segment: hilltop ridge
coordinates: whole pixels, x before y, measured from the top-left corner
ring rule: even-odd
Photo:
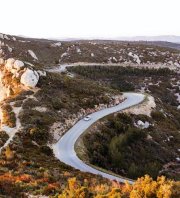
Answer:
[[[167,67],[171,69],[180,69],[180,55],[179,50],[173,48],[174,45],[171,44],[169,48],[167,43],[156,43],[121,41],[112,41],[94,40],[90,41],[86,40],[80,41],[55,41],[42,39],[38,39],[24,38],[2,34],[0,34],[0,55],[6,59],[13,57],[21,60],[25,62],[30,65],[36,63],[36,66],[43,67],[49,67],[54,66],[60,64],[75,63],[79,62],[90,63],[111,63],[118,64],[123,66],[133,65],[141,67],[145,66],[154,67]]]

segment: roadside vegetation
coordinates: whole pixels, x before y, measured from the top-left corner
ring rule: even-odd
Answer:
[[[75,67],[68,67],[68,71],[73,72],[82,76],[86,78],[92,79],[96,81],[100,81],[101,83],[105,83],[110,84],[113,88],[118,89],[121,91],[132,91],[140,87],[143,83],[144,78],[152,78],[152,81],[157,80],[165,79],[168,74],[168,77],[176,75],[177,76],[174,72],[174,71],[170,70],[167,68],[158,69],[152,68],[153,69],[144,68],[140,68],[117,66],[110,66],[112,67],[104,66],[77,66]]]
[[[154,123],[153,119],[148,117],[144,115],[132,115],[124,114],[120,113],[115,116],[108,116],[107,120],[101,122],[98,126],[94,126],[91,130],[90,128],[88,133],[84,136],[83,141],[86,148],[89,160],[89,163],[109,170],[129,178],[136,179],[144,174],[148,174],[155,178],[159,175],[161,170],[163,169],[163,165],[171,161],[175,161],[176,157],[175,150],[178,146],[179,142],[179,137],[178,133],[174,132],[172,134],[174,139],[169,143],[162,142],[162,129],[152,125],[146,129],[141,129],[134,126],[134,123],[137,123],[138,120],[148,121],[153,124]],[[169,172],[168,176],[178,180],[180,175],[174,174]]]
[[[178,104],[177,98],[174,94],[179,91],[178,85],[179,75],[168,69],[140,69],[128,67],[107,67],[103,66],[85,67],[80,66],[68,68],[68,70],[86,78],[92,79],[104,85],[108,85],[121,91],[142,91],[142,87],[144,87],[144,91],[155,97],[156,107],[151,113],[151,117],[146,115],[124,114],[120,113],[112,116],[109,116],[94,127],[89,129],[88,133],[83,138],[83,145],[85,145],[85,160],[92,164],[114,172],[121,175],[135,179],[146,174],[148,174],[155,178],[159,175],[166,175],[167,177],[179,180],[180,178],[178,161],[177,160],[179,155],[178,151],[179,147],[180,113],[177,108]],[[144,129],[134,125],[139,121],[137,120],[150,123],[148,127]]]

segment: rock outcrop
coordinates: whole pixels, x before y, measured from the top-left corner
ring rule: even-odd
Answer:
[[[32,70],[28,68],[27,68],[23,74],[22,74],[20,82],[27,87],[29,87],[34,88],[37,84],[39,80],[39,76],[37,72]]]
[[[0,58],[0,62],[1,82],[6,87],[10,86],[11,87],[17,87],[24,86],[28,88],[35,88],[39,80],[40,75],[41,76],[45,76],[47,74],[43,71],[35,71],[32,67],[26,66],[24,62],[19,60],[15,60],[14,58],[10,58],[5,61],[4,59]],[[8,81],[9,83],[9,84],[7,83]],[[11,84],[10,82],[11,80]],[[16,82],[16,86],[15,84]],[[10,79],[11,78],[13,79]]]
[[[21,70],[24,66],[24,63],[22,61],[18,60],[17,59],[14,63],[14,68],[18,70],[17,71]]]
[[[10,58],[7,60],[2,59],[4,58],[0,58],[0,131],[4,131],[4,132],[8,137],[8,139],[3,142],[1,140],[0,154],[3,149],[9,145],[16,133],[21,127],[21,124],[19,118],[19,114],[22,109],[22,105],[18,107],[14,106],[14,103],[7,100],[9,97],[17,95],[25,90],[29,89],[34,89],[36,86],[39,80],[39,76],[45,76],[47,72],[41,71],[36,71],[31,67],[27,66],[24,62],[20,60],[15,60],[14,58]]]

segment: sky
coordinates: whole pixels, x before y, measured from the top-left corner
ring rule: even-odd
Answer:
[[[180,0],[0,0],[0,32],[3,33],[15,35],[20,35],[41,38],[116,38],[124,36],[128,37],[135,36],[144,36],[167,35],[176,35],[180,36],[180,27],[179,23],[180,19]]]

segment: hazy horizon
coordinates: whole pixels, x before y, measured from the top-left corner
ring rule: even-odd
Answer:
[[[125,39],[129,40],[136,39],[133,41],[138,41],[138,39],[147,38],[147,39],[152,38],[161,38],[159,37],[165,38],[165,37],[169,38],[174,37],[180,39],[180,35],[150,35],[152,36],[146,35],[142,35],[126,36],[122,36],[110,37],[96,36],[90,37],[92,36],[81,37],[83,36],[79,37],[52,37],[54,36],[50,37],[38,36],[39,35],[35,36],[19,34],[13,34],[6,32],[0,32],[0,33],[4,34],[11,35],[19,37],[39,39],[62,40],[75,40],[79,39],[79,40],[83,39],[81,40],[87,40],[85,39],[90,40],[125,40]],[[149,41],[148,39],[147,41]],[[161,41],[160,39],[159,41]]]
[[[0,33],[14,36],[28,38],[40,39],[57,40],[61,41],[66,40],[111,40],[134,41],[166,41],[176,39],[180,42],[180,35],[159,35],[149,36],[145,35],[129,36],[110,37],[40,37],[36,37],[25,35],[7,34],[9,33],[4,32],[0,32]]]

